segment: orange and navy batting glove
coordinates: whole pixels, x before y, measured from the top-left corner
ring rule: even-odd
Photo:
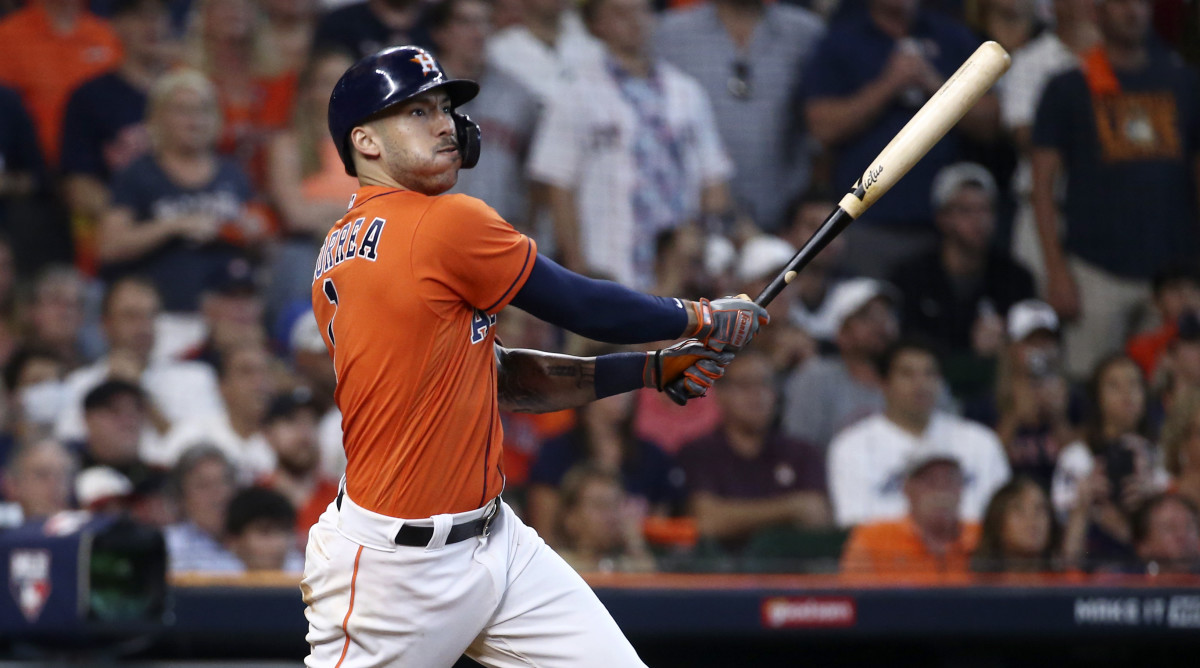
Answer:
[[[750,342],[760,327],[769,323],[770,318],[765,308],[751,301],[744,294],[737,297],[726,297],[713,301],[702,299],[697,302],[689,302],[695,313],[698,327],[687,335],[699,340],[712,350],[719,351],[739,351]]]
[[[688,339],[675,344],[667,348],[648,353],[643,373],[644,385],[664,392],[678,405],[685,405],[688,400],[705,396],[708,390],[723,374],[725,368],[734,357],[732,352],[717,352],[695,339]],[[671,362],[680,360],[690,364],[679,377],[672,380],[666,377],[664,370],[672,366]]]

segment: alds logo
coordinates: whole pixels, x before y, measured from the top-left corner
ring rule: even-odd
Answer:
[[[433,58],[428,53],[422,52],[415,57],[410,59],[410,61],[421,65],[423,74],[427,75],[432,73],[435,74],[438,72],[437,65]]]

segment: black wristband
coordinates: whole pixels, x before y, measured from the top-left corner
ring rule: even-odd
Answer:
[[[598,399],[638,389],[645,387],[643,372],[648,357],[648,353],[614,353],[595,357],[595,392]]]

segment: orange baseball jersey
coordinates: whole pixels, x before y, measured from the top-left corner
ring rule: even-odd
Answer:
[[[347,457],[347,493],[359,506],[384,515],[410,519],[477,509],[502,490],[501,453],[502,429],[498,411],[496,359],[493,344],[496,315],[522,287],[532,269],[537,254],[535,242],[514,229],[482,201],[463,195],[429,196],[401,189],[369,186],[359,188],[346,215],[330,230],[314,271],[313,308],[337,372],[336,401],[343,415],[343,443]]]

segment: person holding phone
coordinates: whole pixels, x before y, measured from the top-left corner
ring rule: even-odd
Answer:
[[[1135,362],[1123,353],[1102,359],[1096,367],[1087,387],[1088,409],[1083,438],[1061,451],[1053,478],[1051,498],[1060,520],[1065,521],[1064,556],[1067,562],[1087,570],[1100,569],[1132,559],[1130,516],[1143,502],[1165,486],[1168,478],[1156,463],[1155,447],[1146,437],[1147,391],[1144,378]]]

